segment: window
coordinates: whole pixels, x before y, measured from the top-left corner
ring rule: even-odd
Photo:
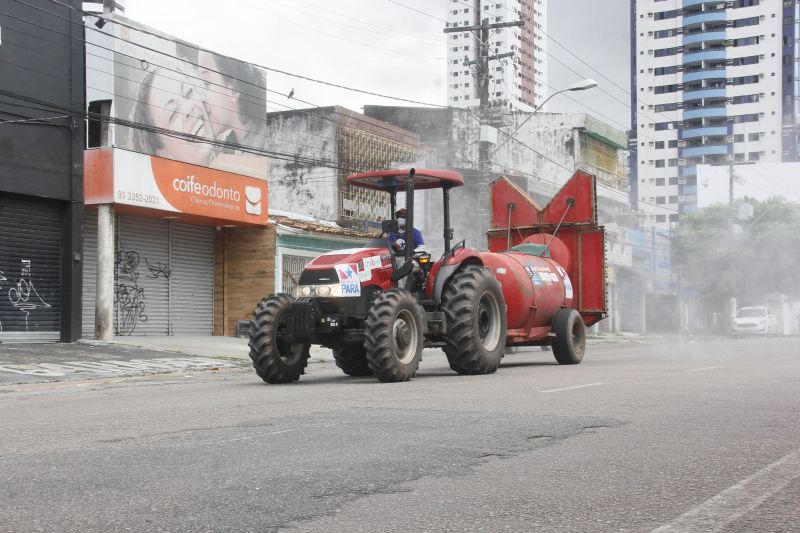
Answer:
[[[669,196],[669,202],[670,204],[674,204],[678,203],[678,196],[676,195],[671,195],[673,196]]]
[[[661,159],[659,160],[655,160],[655,167],[658,168],[664,168],[665,166],[665,160]]]
[[[678,177],[670,177],[668,181],[668,184],[671,185],[678,185]]]
[[[680,89],[678,84],[669,84],[671,85],[656,86],[654,89],[655,94],[673,93],[679,91]]]
[[[656,149],[663,149],[665,146],[665,142],[663,141],[656,141],[654,144]]]
[[[734,142],[737,143],[744,142],[744,134],[735,134],[734,137]]]
[[[656,215],[656,222],[659,223],[665,223],[666,221],[666,215]]]
[[[669,217],[669,221],[672,222],[678,222],[678,214],[670,214]]]
[[[736,105],[740,104],[751,103],[757,103],[759,100],[759,94],[753,94],[747,95],[735,96],[731,98],[731,103]]]
[[[746,114],[742,115],[734,116],[734,123],[738,123],[757,122],[759,121],[759,114]]]
[[[669,141],[668,142],[668,148],[677,148],[678,146],[678,141],[676,140],[671,140]]]
[[[654,32],[654,38],[658,39],[662,38],[673,37],[678,35],[678,29],[672,28],[674,29],[660,30]]]
[[[759,56],[748,56],[746,57],[734,58],[730,60],[732,66],[738,66],[754,64],[759,64]]]
[[[760,40],[760,36],[751,36],[753,37],[748,37],[737,39],[732,39],[732,46],[735,47],[747,46],[754,45],[758,44]]]
[[[759,152],[751,152],[749,153],[748,154],[748,160],[751,161],[756,161],[760,160],[760,157],[761,153]]]
[[[654,127],[656,131],[660,131],[672,129],[674,128],[674,123],[672,122],[662,122],[660,123],[655,123]]]
[[[662,205],[666,203],[666,197],[664,196],[660,196],[655,198],[655,203],[658,205]]]
[[[664,186],[666,183],[666,178],[656,178],[655,182],[656,186]]]
[[[678,165],[678,159],[676,158],[670,158],[672,159],[668,159],[668,166],[671,167],[677,167]]]
[[[654,110],[657,112],[672,111],[677,110],[681,108],[681,103],[669,103],[667,104],[659,104],[654,106]]]
[[[747,18],[738,19],[733,21],[733,27],[735,28],[755,25],[759,25],[759,17],[751,17]]]
[[[672,18],[676,18],[681,10],[669,10],[671,11],[666,11],[654,13],[654,20],[664,20]]]
[[[733,85],[740,85],[758,83],[759,79],[760,79],[759,75],[752,75],[748,76],[744,76],[738,77],[733,78]]]
[[[654,52],[655,57],[664,57],[679,54],[679,47],[670,47],[672,48],[656,49]]]
[[[760,138],[760,134],[758,133],[749,133],[748,136],[748,140],[751,141],[758,141]]]

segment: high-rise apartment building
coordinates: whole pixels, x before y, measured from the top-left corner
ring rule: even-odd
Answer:
[[[547,90],[546,57],[547,40],[542,32],[546,32],[547,10],[547,0],[447,0],[447,28],[478,26],[486,19],[490,24],[523,20],[523,26],[501,28],[489,30],[489,56],[512,52],[513,56],[489,62],[489,102],[506,103],[515,108],[529,110],[536,107],[546,98]],[[447,64],[448,104],[454,107],[467,107],[480,105],[480,97],[475,64],[467,64],[478,60],[480,31],[475,31],[447,33]]]
[[[694,212],[697,204],[697,164],[734,166],[757,161],[796,161],[798,157],[797,119],[798,78],[797,73],[798,1],[793,0],[631,0],[632,33],[631,90],[632,99],[631,166],[630,186],[633,205],[653,211],[657,222],[677,221],[680,213]]]

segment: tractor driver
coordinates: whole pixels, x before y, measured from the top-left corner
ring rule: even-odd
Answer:
[[[405,250],[406,211],[406,208],[400,208],[395,214],[396,219],[398,222],[399,228],[399,232],[393,232],[388,235],[388,239],[397,253]],[[417,228],[412,228],[414,251],[420,251],[425,249],[424,241],[421,233]]]

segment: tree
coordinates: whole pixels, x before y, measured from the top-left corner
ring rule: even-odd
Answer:
[[[705,208],[682,219],[673,244],[676,256],[675,262],[680,270],[682,283],[709,312],[724,312],[729,298],[734,297],[743,305],[762,304],[765,296],[772,294],[786,294],[794,298],[800,297],[800,207],[775,196],[765,201],[744,200],[753,206],[753,217],[748,220],[738,220],[734,217],[739,205],[718,204]]]

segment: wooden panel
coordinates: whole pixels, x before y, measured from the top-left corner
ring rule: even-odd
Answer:
[[[241,320],[249,320],[256,305],[261,298],[274,293],[276,239],[275,226],[271,225],[264,228],[227,228],[217,234],[215,250],[216,277],[215,308],[215,334],[219,334],[231,336],[236,334],[236,321]]]

